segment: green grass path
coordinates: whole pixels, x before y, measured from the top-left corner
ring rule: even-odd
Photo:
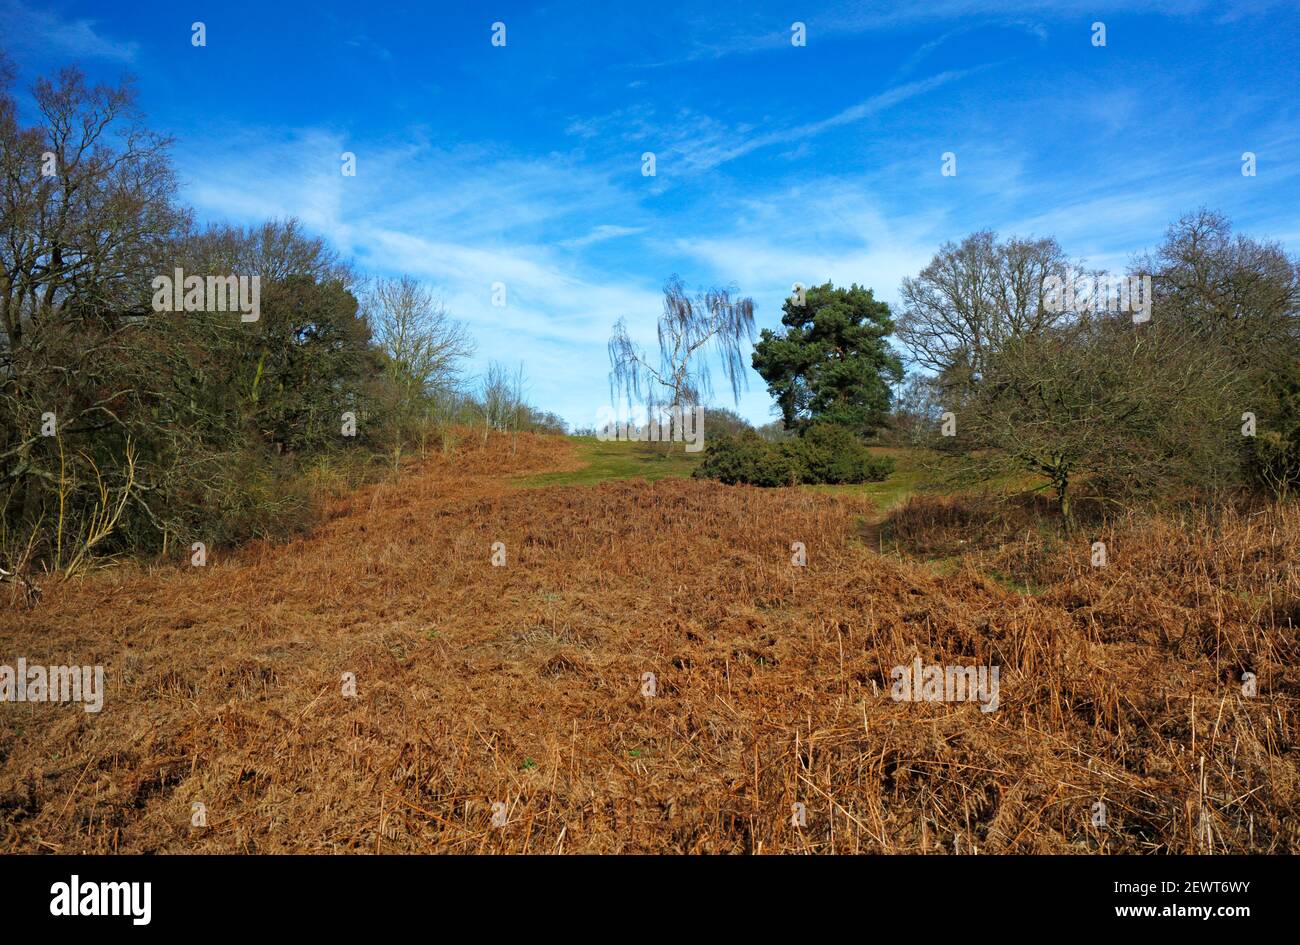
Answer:
[[[672,452],[665,453],[661,445],[626,441],[600,441],[591,437],[568,437],[575,445],[577,459],[587,464],[578,470],[543,474],[515,479],[517,485],[528,487],[591,485],[606,481],[640,478],[651,481],[669,477],[689,477],[702,458],[704,452],[686,453],[680,444],[672,444]],[[913,451],[903,448],[873,447],[871,453],[894,457],[896,469],[885,481],[855,485],[827,486],[807,486],[803,488],[866,496],[876,504],[880,518],[914,492],[922,474]]]

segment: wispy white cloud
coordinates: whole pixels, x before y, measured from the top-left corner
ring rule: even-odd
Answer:
[[[652,351],[663,278],[678,271],[690,286],[733,283],[757,302],[759,327],[775,327],[792,283],[862,283],[895,305],[901,280],[924,266],[941,244],[987,226],[1005,235],[1058,236],[1067,252],[1097,266],[1121,269],[1131,255],[1155,245],[1168,222],[1200,203],[1220,207],[1264,237],[1295,230],[1275,195],[1295,192],[1277,184],[1300,171],[1300,145],[1293,115],[1268,86],[1213,85],[1189,98],[1176,59],[1130,71],[1062,69],[1035,36],[1055,44],[1061,15],[1057,6],[988,2],[936,0],[955,20],[916,30],[920,50],[888,79],[865,91],[777,92],[728,100],[667,90],[677,77],[663,72],[635,79],[655,89],[628,94],[625,74],[598,95],[564,97],[563,119],[506,141],[464,133],[450,114],[443,128],[390,128],[384,140],[363,139],[349,126],[321,126],[287,133],[263,127],[192,134],[180,157],[189,199],[207,216],[249,221],[295,214],[370,273],[409,273],[433,285],[479,340],[480,361],[525,362],[538,404],[586,424],[608,393],[607,341],[613,321],[627,315],[633,335]],[[924,74],[965,31],[986,27],[1004,30],[1024,58]],[[932,12],[870,5],[844,12],[843,31],[878,29],[852,19],[873,14],[912,29]],[[766,417],[771,404],[756,374],[740,409],[755,421]],[[1260,152],[1261,177],[1247,181],[1237,173],[1237,155],[1246,148]],[[809,12],[810,44],[827,35],[824,11]],[[658,178],[642,178],[639,158],[646,149],[658,155]],[[940,153],[958,152],[960,176],[940,175]],[[357,153],[358,177],[340,176],[339,154]],[[1062,0],[1082,27],[1086,45],[1085,4]],[[1207,12],[1205,4],[1175,2],[1174,13]],[[506,287],[507,306],[491,305],[496,281]],[[1120,6],[1097,0],[1100,16]]]
[[[596,227],[583,236],[562,241],[559,245],[572,249],[580,248],[608,240],[640,233],[645,231],[643,227],[631,227],[605,224]]]
[[[391,52],[386,46],[363,34],[344,41],[345,45],[366,51],[385,62],[390,62],[394,58]]]
[[[907,76],[945,44],[958,37],[991,27],[1016,30],[1034,36],[1041,43],[1048,39],[1049,34],[1045,25],[1041,22],[1021,19],[988,22],[981,20],[965,23],[947,31],[938,37],[922,44],[895,72],[894,82]]]
[[[137,42],[111,39],[106,35],[97,21],[85,18],[65,19],[47,7],[28,6],[15,0],[5,0],[0,5],[0,19],[6,23],[5,43],[18,51],[54,52],[75,59],[102,59],[128,63],[135,61],[139,48]]]
[[[658,61],[639,63],[637,67],[655,69],[734,56],[752,55],[790,47],[792,21],[805,22],[808,49],[818,44],[865,35],[952,23],[960,24],[956,30],[924,45],[922,55],[960,32],[992,25],[1016,25],[1043,38],[1046,31],[1045,22],[1076,22],[1081,18],[1115,14],[1151,14],[1172,17],[1206,16],[1220,22],[1238,21],[1267,15],[1270,11],[1290,5],[1294,0],[1249,0],[1225,5],[1217,0],[928,0],[922,3],[901,3],[896,0],[835,0],[829,3],[810,3],[780,20],[755,13],[742,15],[732,6],[717,10],[705,7],[684,23],[684,52]]]
[[[448,151],[409,141],[393,146],[360,145],[338,130],[308,129],[273,138],[260,131],[227,136],[221,146],[195,141],[179,156],[189,182],[184,195],[207,218],[251,222],[274,216],[296,216],[370,273],[411,275],[435,287],[454,316],[466,322],[479,342],[479,361],[525,362],[538,403],[576,421],[593,422],[595,405],[607,393],[607,342],[613,322],[632,315],[641,336],[649,314],[650,333],[642,341],[653,342],[653,316],[660,310],[659,274],[631,277],[607,272],[585,260],[583,251],[597,243],[642,233],[643,227],[596,221],[625,218],[638,213],[634,199],[620,192],[601,174],[577,168],[562,156],[523,160],[470,148]],[[351,148],[357,155],[357,177],[341,176],[339,154]],[[505,307],[492,305],[495,283],[505,286]],[[554,234],[576,232],[582,236],[563,239]]]
[[[646,147],[674,173],[695,174],[715,168],[761,149],[801,143],[837,128],[853,124],[996,65],[991,63],[969,69],[947,71],[922,79],[895,85],[821,119],[758,131],[750,124],[730,125],[693,109],[683,107],[670,114],[660,116],[648,106],[623,109],[606,115],[570,120],[565,133],[585,139],[612,138]]]

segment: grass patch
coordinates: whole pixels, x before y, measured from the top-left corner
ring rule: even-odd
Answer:
[[[891,457],[896,464],[893,473],[882,481],[857,484],[829,485],[809,485],[802,488],[831,493],[865,496],[875,504],[881,517],[916,491],[923,478],[924,471],[921,466],[918,451],[899,447],[870,447],[869,451],[874,455]]]
[[[672,477],[689,477],[702,458],[704,452],[686,453],[681,443],[671,443],[671,452],[665,452],[665,444],[619,441],[601,441],[592,437],[568,437],[576,446],[576,459],[587,464],[577,470],[542,474],[515,480],[516,484],[529,487],[589,485],[607,481],[637,479],[652,481]]]
[[[1050,586],[1024,578],[1017,578],[993,569],[985,569],[984,574],[996,583],[1010,591],[1025,596],[1040,596],[1050,590]]]
[[[947,576],[957,571],[962,561],[962,557],[958,554],[948,556],[939,556],[923,559],[923,564],[939,577]]]
[[[567,437],[576,447],[576,459],[585,464],[578,470],[548,473],[515,479],[514,484],[527,487],[590,485],[608,481],[639,479],[654,481],[670,477],[689,478],[702,459],[704,452],[686,453],[680,444],[672,444],[672,451],[665,453],[662,445],[628,441],[601,441],[591,437]],[[917,490],[924,477],[920,451],[899,447],[870,447],[871,454],[892,457],[895,462],[895,470],[888,478],[880,482],[840,485],[810,485],[798,487],[824,492],[865,496],[873,501],[881,516],[904,501]]]

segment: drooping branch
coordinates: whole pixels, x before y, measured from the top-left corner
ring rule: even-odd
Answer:
[[[745,383],[742,343],[754,338],[753,302],[751,298],[732,299],[730,289],[713,288],[692,297],[675,274],[664,286],[664,308],[656,326],[660,361],[656,368],[644,352],[632,339],[623,318],[616,324],[609,343],[611,396],[614,401],[644,397],[652,404],[663,402],[670,406],[697,404],[713,395],[710,354],[720,362],[735,400]]]

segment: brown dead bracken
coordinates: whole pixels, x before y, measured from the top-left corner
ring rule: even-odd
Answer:
[[[314,532],[293,542],[209,550],[206,568],[179,561],[97,571],[75,581],[47,581],[41,602],[20,607],[0,588],[0,664],[103,664],[107,691],[101,713],[48,703],[0,703],[0,849],[9,852],[268,852],[1159,853],[1300,851],[1296,738],[1300,515],[1283,508],[1218,520],[1210,527],[1129,521],[1108,534],[1108,567],[1090,566],[1089,539],[1050,547],[1027,533],[952,558],[944,571],[862,540],[867,500],[789,489],[766,490],[687,480],[521,489],[512,476],[574,466],[567,440],[527,436],[435,459],[335,502]],[[922,662],[1000,667],[1000,706],[891,700],[892,666]],[[793,541],[806,544],[807,567],[791,565]],[[492,567],[492,543],[504,543],[506,565]],[[343,695],[343,674],[355,674],[356,698]],[[193,804],[204,804],[207,826],[192,825]]]

